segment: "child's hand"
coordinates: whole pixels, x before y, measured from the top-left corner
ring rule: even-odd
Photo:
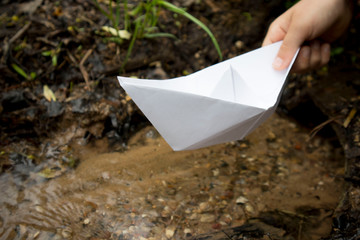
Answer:
[[[293,72],[303,72],[326,65],[330,58],[330,43],[340,37],[348,27],[350,23],[352,15],[352,5],[350,0],[302,0],[276,19],[270,26],[266,36],[263,42],[263,46],[282,40],[283,42],[276,58],[273,63],[273,67],[278,70],[288,67],[298,48],[300,48],[300,51],[292,69]]]

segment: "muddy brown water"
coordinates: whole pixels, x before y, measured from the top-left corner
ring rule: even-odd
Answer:
[[[329,234],[331,227],[331,216],[342,195],[344,182],[340,179],[343,173],[343,165],[341,153],[326,140],[318,137],[309,140],[308,131],[301,128],[293,122],[274,114],[268,121],[257,129],[243,141],[233,142],[193,151],[173,152],[152,127],[147,127],[136,134],[129,142],[129,149],[124,152],[112,152],[105,140],[99,140],[85,146],[77,145],[72,146],[81,160],[79,166],[72,171],[68,171],[58,177],[29,184],[32,179],[38,179],[36,172],[31,173],[26,183],[6,172],[0,176],[1,195],[0,200],[0,239],[180,239],[243,224],[266,213],[274,212],[293,217],[293,226],[286,229],[276,226],[278,230],[270,233],[271,239],[282,239],[291,235],[295,239],[318,239]],[[310,209],[318,213],[309,217],[304,213]]]

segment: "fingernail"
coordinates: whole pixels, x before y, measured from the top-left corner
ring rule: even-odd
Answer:
[[[283,63],[283,59],[279,58],[281,57],[276,57],[273,63],[273,67],[276,69],[280,69]]]

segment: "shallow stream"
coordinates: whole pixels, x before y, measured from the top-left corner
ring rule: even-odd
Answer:
[[[264,239],[283,239],[290,236],[296,239],[317,239],[328,234],[331,229],[331,216],[342,195],[344,183],[342,179],[344,171],[341,151],[320,137],[309,138],[308,131],[302,129],[290,120],[275,115],[244,140],[193,151],[173,152],[170,148],[152,127],[145,128],[132,137],[125,152],[113,152],[105,139],[83,145],[75,144],[68,146],[74,154],[80,158],[80,164],[72,170],[62,171],[58,175],[45,179],[37,167],[30,164],[23,164],[16,170],[3,173],[0,177],[0,239],[182,239],[256,221],[264,223],[268,230]]]

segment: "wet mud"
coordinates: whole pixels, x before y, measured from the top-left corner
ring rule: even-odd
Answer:
[[[57,177],[46,179],[34,169],[28,169],[27,181],[22,181],[14,172],[1,174],[1,218],[0,238],[5,239],[19,238],[54,239],[186,239],[203,234],[246,224],[261,224],[263,230],[257,231],[258,237],[268,236],[272,239],[316,239],[327,236],[331,232],[332,215],[342,195],[344,183],[342,177],[344,173],[341,148],[335,148],[329,141],[317,136],[310,140],[306,131],[290,120],[274,115],[271,119],[244,140],[193,151],[173,152],[152,126],[145,128],[132,137],[125,152],[109,152],[107,140],[99,140],[85,146],[79,145],[70,146],[74,155],[79,156],[80,162],[76,169],[67,172]]]

